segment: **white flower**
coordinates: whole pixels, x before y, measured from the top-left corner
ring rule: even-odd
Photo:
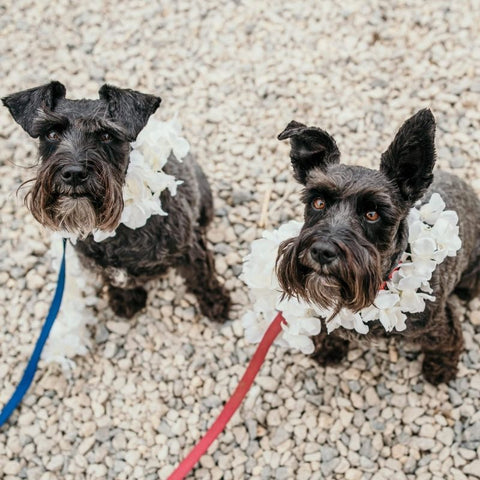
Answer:
[[[406,289],[401,291],[400,296],[400,306],[402,311],[410,313],[416,313],[424,311],[425,307],[425,300],[434,301],[436,297],[414,290],[410,290]]]
[[[458,235],[459,229],[457,225],[458,219],[456,212],[450,211],[446,211],[439,217],[432,228],[432,235],[438,243],[439,251],[440,255],[436,257],[437,262],[443,261],[442,255],[449,256],[455,256],[457,251],[461,248],[462,242]]]
[[[293,334],[286,330],[283,330],[283,339],[290,347],[298,350],[305,354],[309,355],[314,353],[314,343],[309,336],[302,334],[297,335]]]
[[[359,333],[364,334],[368,333],[369,329],[368,325],[365,324],[362,317],[360,313],[355,313],[347,309],[343,309],[333,318],[336,320],[335,325],[350,330],[354,330]]]
[[[379,319],[379,309],[373,304],[368,307],[365,308],[360,312],[363,322],[369,322],[374,321]]]
[[[133,202],[126,204],[121,216],[120,222],[132,229],[136,229],[144,226],[149,218],[153,215],[167,215],[167,213],[162,210],[161,203],[159,199],[152,196],[148,198],[139,199]]]
[[[189,144],[185,138],[181,137],[181,125],[175,118],[167,122],[160,122],[151,116],[146,126],[137,137],[136,141],[132,143],[132,147],[142,152],[145,156],[149,158],[153,169],[157,170],[161,170],[166,163],[170,154],[173,153],[177,160],[180,161],[188,154],[190,148]]]
[[[405,289],[410,290],[415,290],[421,287],[422,284],[424,280],[422,277],[414,275],[409,275],[400,279],[396,289],[400,289],[401,290]]]
[[[399,303],[400,298],[397,293],[393,293],[387,290],[382,290],[378,292],[378,293],[375,299],[374,304],[377,308],[381,310],[388,309],[392,308]]]
[[[405,323],[407,316],[401,311],[400,307],[390,308],[392,309],[379,310],[379,320],[387,332],[391,332],[394,328],[398,331],[402,331],[406,329],[406,323]]]
[[[432,238],[425,237],[421,237],[414,241],[409,245],[411,245],[412,255],[428,259],[432,257],[437,247],[436,241]]]
[[[244,258],[243,272],[240,278],[251,288],[260,288],[279,289],[278,279],[275,274],[275,265],[278,249],[281,242],[287,239],[298,235],[303,224],[299,222],[292,221],[281,226],[278,230],[271,232],[264,232],[261,239],[253,241],[251,247],[251,253]]]
[[[258,315],[254,311],[249,311],[244,314],[241,320],[245,332],[245,336],[248,342],[253,343],[259,343],[261,340],[265,332],[268,328],[269,324],[263,319],[263,315]],[[263,320],[264,321],[259,321],[259,317]]]
[[[243,272],[241,276],[242,280],[251,288],[267,288],[274,289],[279,285],[274,270],[270,267],[275,264],[278,245],[266,238],[262,238],[254,241],[251,247],[251,253],[245,257],[244,262]]]
[[[440,215],[444,210],[446,205],[441,196],[437,193],[433,193],[428,203],[424,204],[419,211],[421,219],[430,225],[433,225],[438,219]]]

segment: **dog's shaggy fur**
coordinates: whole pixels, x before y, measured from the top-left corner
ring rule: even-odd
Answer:
[[[343,307],[358,311],[372,304],[380,287],[395,267],[407,247],[408,237],[407,214],[417,200],[427,201],[433,192],[439,192],[446,204],[446,208],[458,212],[462,247],[455,257],[449,257],[437,267],[430,282],[436,301],[427,301],[425,312],[409,315],[406,331],[393,333],[420,344],[424,353],[423,370],[426,379],[434,384],[447,382],[455,377],[463,343],[460,321],[453,308],[452,295],[457,294],[465,298],[476,296],[480,290],[480,203],[472,189],[456,176],[443,172],[437,172],[433,181],[435,120],[429,110],[422,110],[404,123],[390,146],[382,155],[379,171],[356,166],[339,165],[340,154],[334,139],[325,131],[292,121],[278,139],[291,138],[291,159],[295,178],[305,186],[302,199],[305,204],[305,223],[299,236],[286,241],[280,246],[276,271],[285,295],[298,297],[338,312]],[[386,334],[379,322],[373,322],[367,337],[339,328],[328,336],[324,331],[315,339],[316,349],[315,357],[322,364],[339,362],[347,352],[349,340],[370,338]]]
[[[130,146],[160,104],[160,98],[138,92],[105,85],[99,90],[99,100],[70,100],[65,98],[66,88],[58,81],[8,96],[2,100],[16,121],[34,138],[39,138],[40,165],[26,200],[33,215],[42,224],[54,230],[66,230],[80,237],[75,246],[84,264],[98,271],[108,285],[110,307],[120,316],[130,317],[145,306],[147,295],[144,284],[175,267],[185,279],[188,290],[196,295],[202,313],[213,320],[225,321],[230,305],[230,297],[217,279],[213,256],[206,243],[206,230],[213,217],[213,204],[211,190],[203,171],[190,155],[179,163],[172,154],[163,171],[183,181],[174,198],[167,189],[161,194],[162,208],[169,214],[165,216],[153,215],[143,227],[133,230],[119,223],[123,208],[122,190],[129,162]],[[91,233],[93,229],[111,230],[116,228],[116,235],[101,242],[95,242]]]

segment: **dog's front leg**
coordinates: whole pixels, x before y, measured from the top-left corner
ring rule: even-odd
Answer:
[[[434,385],[442,383],[446,383],[455,378],[458,370],[458,362],[464,346],[463,337],[459,318],[455,313],[453,305],[447,301],[445,306],[439,309],[437,314],[431,320],[430,325],[431,329],[421,336],[420,341],[422,350],[425,355],[423,362],[422,369],[423,374],[426,380]]]
[[[188,290],[196,296],[202,314],[214,321],[223,322],[227,320],[231,302],[229,294],[223,286],[219,282],[215,268],[214,256],[207,246],[204,232],[201,230],[197,230],[192,244],[189,251],[182,260],[177,270],[184,279]]]
[[[145,307],[147,298],[147,291],[142,287],[138,287],[131,289],[126,289],[115,287],[110,284],[108,288],[109,304],[116,315],[127,318],[131,318],[139,311]]]
[[[108,297],[109,305],[116,315],[127,318],[133,317],[137,312],[141,310],[146,306],[147,294],[146,290],[142,286],[137,286],[134,278],[128,274],[125,270],[112,267],[107,267],[104,272],[104,276],[108,287]]]
[[[322,366],[335,365],[341,362],[348,352],[349,341],[342,338],[335,332],[327,334],[325,326],[322,324],[322,332],[316,336],[312,338],[315,346],[315,351],[311,356]]]

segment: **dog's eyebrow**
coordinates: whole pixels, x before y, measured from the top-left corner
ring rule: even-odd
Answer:
[[[65,130],[70,124],[68,117],[58,113],[45,109],[42,108],[38,109],[36,118],[34,120],[32,128],[33,128],[33,135],[38,136],[47,131],[53,129]]]
[[[377,190],[372,189],[370,190],[365,190],[358,192],[358,196],[360,200],[367,201],[371,201],[383,204],[388,204],[392,203],[389,200],[390,197],[385,193]]]
[[[374,204],[376,208],[380,209],[388,214],[394,214],[396,210],[391,201],[391,197],[387,193],[380,191],[372,189],[373,190],[367,190],[359,193],[357,203],[360,205]]]
[[[92,133],[103,131],[107,131],[112,134],[121,138],[126,138],[127,132],[121,127],[117,124],[105,118],[96,117],[94,118],[89,117],[85,118],[80,118],[75,121],[85,132]]]
[[[325,188],[336,189],[337,185],[333,179],[327,175],[322,171],[318,169],[313,169],[308,173],[307,182],[307,188],[316,188],[321,189]]]
[[[310,187],[305,188],[301,194],[301,198],[304,203],[308,203],[316,197],[321,197],[330,201],[333,201],[341,197],[341,190],[333,184],[316,184]]]

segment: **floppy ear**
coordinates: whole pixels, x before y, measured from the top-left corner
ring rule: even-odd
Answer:
[[[161,102],[161,98],[151,95],[142,93],[128,89],[121,89],[110,85],[104,84],[99,91],[100,98],[106,101],[108,105],[108,111],[113,121],[123,125],[128,135],[128,141],[134,141],[137,136],[147,123],[149,118],[157,109]]]
[[[38,137],[38,133],[33,128],[35,120],[38,116],[39,109],[47,109],[53,111],[59,100],[65,98],[66,92],[64,85],[57,81],[53,81],[48,84],[15,93],[2,98],[2,102],[9,110],[15,121],[20,124],[27,133],[34,138]]]
[[[283,132],[278,135],[279,140],[290,138],[291,148],[290,155],[295,177],[300,183],[305,184],[308,173],[312,168],[319,168],[325,171],[328,165],[339,163],[340,154],[335,141],[327,132],[315,127],[310,127],[295,121],[291,121],[287,126]]]
[[[422,109],[410,118],[402,125],[391,144],[381,157],[380,171],[384,173],[398,188],[403,198],[412,205],[415,201],[419,200],[433,181],[433,169],[436,158],[434,141],[435,137],[435,120],[432,113],[429,109]]]

